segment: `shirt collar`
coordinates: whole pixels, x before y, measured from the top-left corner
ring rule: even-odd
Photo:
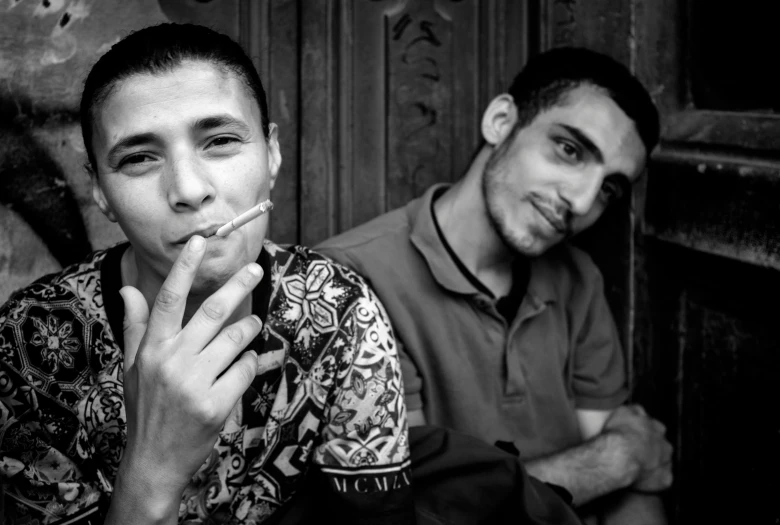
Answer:
[[[424,259],[437,283],[444,288],[452,292],[467,295],[476,295],[480,292],[463,274],[442,243],[435,226],[431,208],[432,201],[437,192],[452,185],[445,183],[432,185],[421,197],[407,204],[407,213],[411,228],[410,240]],[[545,263],[546,255],[530,259],[530,275],[527,292],[533,302],[540,304],[554,302],[556,298],[554,286],[555,278],[549,265]]]

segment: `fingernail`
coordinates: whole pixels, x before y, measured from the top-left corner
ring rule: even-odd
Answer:
[[[199,251],[203,248],[205,244],[205,240],[202,236],[195,235],[190,238],[190,247],[192,250]]]
[[[252,314],[251,317],[256,321],[258,325],[262,328],[263,324],[262,320],[256,315]]]
[[[261,276],[262,274],[262,269],[258,264],[253,262],[249,264],[247,268],[249,272],[255,276]]]

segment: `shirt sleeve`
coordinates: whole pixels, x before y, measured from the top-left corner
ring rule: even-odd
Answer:
[[[356,300],[351,310],[349,322],[353,324],[352,348],[345,348],[335,389],[330,397],[322,443],[315,451],[314,462],[326,479],[334,498],[327,498],[336,506],[340,523],[367,523],[376,524],[415,523],[411,483],[406,406],[404,401],[401,368],[393,332],[384,308],[370,289],[363,284],[363,292]]]
[[[416,364],[406,349],[402,341],[396,337],[395,343],[400,363],[403,380],[404,392],[407,411],[422,410],[424,405],[422,400],[423,380]],[[370,282],[369,274],[364,267],[359,257],[353,257],[353,253],[348,249],[339,249],[326,246],[320,246],[315,249],[321,253],[358,273],[368,282]]]
[[[610,410],[618,407],[626,401],[630,393],[624,356],[618,332],[604,293],[603,278],[596,268],[593,279],[589,279],[592,286],[586,305],[586,311],[579,330],[574,351],[573,372],[573,387],[576,408],[591,410]]]
[[[0,481],[2,485],[2,508],[6,524],[27,523],[55,524],[62,522],[77,524],[102,523],[109,500],[110,484],[94,464],[86,430],[78,421],[75,415],[42,386],[52,379],[30,364],[44,350],[52,351],[54,342],[24,337],[26,326],[36,326],[43,332],[60,321],[51,314],[46,320],[26,315],[24,301],[12,301],[0,309]]]
[[[396,339],[396,345],[398,349],[402,374],[404,385],[406,407],[408,411],[418,410],[422,410],[424,405],[422,400],[423,380],[416,365],[400,339]]]

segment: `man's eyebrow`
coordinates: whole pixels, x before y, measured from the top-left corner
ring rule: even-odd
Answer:
[[[193,124],[192,128],[197,131],[207,131],[222,128],[231,129],[237,132],[242,133],[249,134],[251,131],[250,127],[244,122],[230,115],[215,115],[199,119]],[[158,142],[158,137],[153,133],[140,133],[125,137],[116,143],[108,152],[108,159],[110,164],[115,164],[116,157],[120,156],[123,150],[129,149],[133,147]]]
[[[583,131],[576,127],[561,123],[557,124],[566,130],[590,152],[598,162],[603,164],[604,161],[602,152],[588,136]]]
[[[197,131],[207,131],[219,128],[226,128],[234,130],[238,132],[246,133],[250,133],[251,131],[250,127],[244,122],[230,115],[215,115],[213,116],[205,117],[197,120],[193,125],[193,129]]]
[[[152,133],[140,133],[138,134],[130,135],[119,140],[108,152],[108,160],[110,164],[115,164],[114,159],[121,154],[122,150],[129,149],[136,146],[152,143],[157,141],[156,136]]]

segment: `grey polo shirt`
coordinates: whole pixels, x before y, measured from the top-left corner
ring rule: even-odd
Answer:
[[[445,185],[437,185],[407,205],[322,243],[316,250],[352,268],[366,277],[387,309],[399,342],[408,411],[422,408],[429,423],[452,428],[494,443],[501,441],[513,443],[525,458],[535,458],[582,442],[575,409],[612,409],[623,403],[629,395],[624,359],[615,326],[604,295],[602,276],[588,255],[564,242],[530,262],[530,275],[526,292],[511,323],[497,311],[496,300],[486,294],[461,271],[441,241],[434,222],[431,205],[434,192]]]

